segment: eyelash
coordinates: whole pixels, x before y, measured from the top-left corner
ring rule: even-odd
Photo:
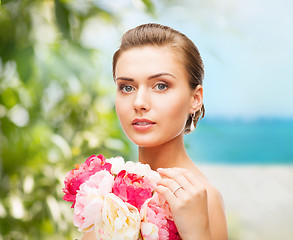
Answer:
[[[133,90],[133,87],[128,85],[121,85],[120,87],[119,85],[119,90],[122,92],[126,93],[130,93],[126,91],[123,89],[126,87],[131,87]]]
[[[131,87],[133,91],[133,88],[135,88],[129,85],[123,84],[119,86],[119,90],[124,93],[130,93],[131,91],[125,91],[126,86],[127,87]],[[157,83],[155,86],[155,88],[161,85],[165,87],[163,90],[157,89],[157,90],[161,92],[166,90],[168,88],[168,84],[166,83]]]
[[[158,84],[157,83],[155,87],[159,86],[159,85],[163,85],[165,88],[162,90],[157,89],[160,91],[164,91],[168,88],[168,84],[164,83],[158,83]]]

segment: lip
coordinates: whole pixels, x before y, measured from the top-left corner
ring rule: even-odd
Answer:
[[[135,130],[140,131],[145,131],[151,129],[156,123],[148,119],[144,118],[137,118],[132,121],[132,126],[133,126]],[[138,123],[143,123],[141,124]]]
[[[148,119],[144,118],[137,118],[132,121],[132,125],[139,123],[143,123],[154,124],[156,123]]]

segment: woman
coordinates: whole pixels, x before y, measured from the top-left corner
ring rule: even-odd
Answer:
[[[182,239],[204,239],[223,240],[228,239],[226,222],[221,195],[208,181],[187,154],[184,145],[183,135],[193,131],[200,117],[204,115],[203,96],[202,84],[204,73],[202,60],[196,46],[183,34],[171,28],[157,24],[145,24],[130,30],[124,34],[120,47],[113,56],[113,77],[117,86],[116,105],[116,111],[123,129],[128,138],[139,147],[139,162],[149,164],[153,170],[157,170],[161,174],[162,178],[156,189],[169,203],[175,224]],[[94,239],[94,233],[87,233],[83,239]]]

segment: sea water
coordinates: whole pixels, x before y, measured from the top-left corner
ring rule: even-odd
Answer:
[[[293,119],[260,119],[252,121],[236,120],[210,119],[201,119],[194,133],[185,136],[185,141],[188,154],[192,158],[194,162],[202,163],[225,164],[293,164]]]

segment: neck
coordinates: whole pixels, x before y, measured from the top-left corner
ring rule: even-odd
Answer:
[[[158,168],[184,167],[191,165],[192,161],[187,154],[184,146],[183,135],[184,134],[180,134],[180,135],[168,142],[158,146],[152,147],[143,147],[139,146],[139,161],[145,164],[149,164],[152,169],[155,170]]]

